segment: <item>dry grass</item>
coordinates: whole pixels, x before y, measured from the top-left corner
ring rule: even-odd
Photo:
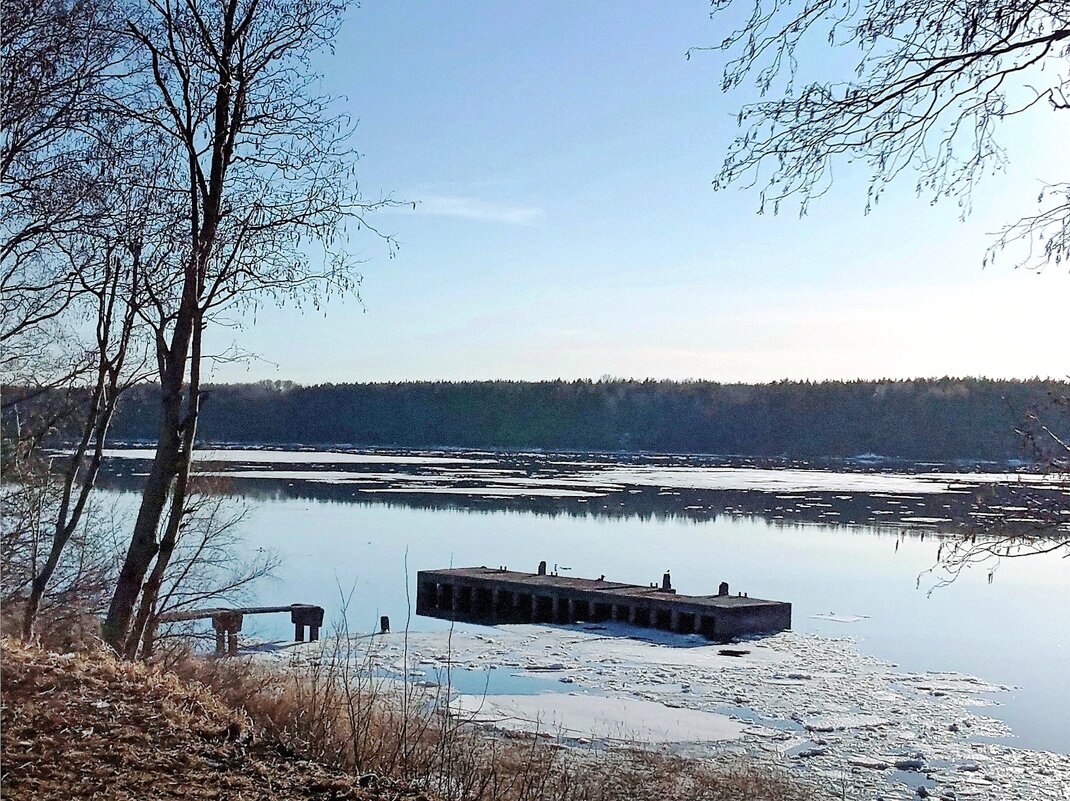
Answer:
[[[814,797],[815,793],[777,770],[742,760],[717,763],[632,748],[614,750],[565,748],[548,732],[535,736],[508,736],[472,725],[468,719],[452,713],[439,694],[411,686],[403,689],[374,676],[361,657],[359,644],[341,637],[318,658],[281,670],[245,660],[186,660],[175,668],[181,675],[204,683],[236,709],[240,709],[268,735],[295,752],[357,774],[373,773],[420,786],[448,801],[684,801],[795,801]]]
[[[366,789],[358,776],[288,754],[271,739],[258,736],[255,723],[202,685],[182,680],[178,675],[137,663],[121,662],[104,651],[58,654],[4,638],[1,648],[3,698],[0,739],[4,771],[0,791],[5,799],[109,799],[113,801],[141,801],[145,799],[241,799],[259,801],[274,799],[428,799],[423,793],[382,782]]]

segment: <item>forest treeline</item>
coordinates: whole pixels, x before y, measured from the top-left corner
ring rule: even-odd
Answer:
[[[501,448],[698,453],[809,458],[871,454],[909,459],[1014,459],[1026,456],[1019,430],[1030,410],[1047,408],[1052,398],[1070,395],[1067,382],[943,378],[905,381],[785,382],[758,385],[630,380],[425,382],[300,385],[281,381],[210,386],[204,400],[198,436],[208,442],[283,444],[350,444],[362,446]],[[152,440],[158,430],[158,390],[138,386],[126,395],[112,427],[112,437],[125,440]]]

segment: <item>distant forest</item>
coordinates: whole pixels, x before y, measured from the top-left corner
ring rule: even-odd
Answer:
[[[901,381],[788,382],[754,385],[664,381],[600,380],[525,382],[508,381],[327,384],[305,387],[282,381],[209,387],[199,427],[201,441],[221,443],[332,444],[391,447],[431,447],[666,452],[799,458],[844,457],[871,454],[914,460],[1007,459],[1028,458],[1017,430],[1031,409],[1046,409],[1054,397],[1070,396],[1070,383],[1047,381],[1004,381],[945,378]],[[117,440],[155,440],[158,389],[140,386],[125,396],[110,434]]]

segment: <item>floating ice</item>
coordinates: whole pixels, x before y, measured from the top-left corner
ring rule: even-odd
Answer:
[[[740,656],[723,656],[716,645],[696,646],[690,638],[615,625],[604,631],[525,625],[489,628],[459,625],[451,632],[409,632],[409,652],[415,666],[432,658],[486,670],[491,665],[529,666],[518,675],[553,675],[549,691],[528,695],[453,694],[454,703],[471,719],[500,728],[559,734],[572,742],[646,742],[697,756],[742,751],[776,758],[837,794],[846,775],[856,797],[915,798],[917,786],[928,786],[933,797],[1015,797],[1027,801],[1064,798],[1064,788],[1070,786],[1070,756],[1032,751],[991,742],[1011,735],[1005,723],[980,714],[988,694],[1001,692],[1000,686],[963,674],[898,672],[890,663],[861,654],[852,641],[786,632],[749,642]],[[401,633],[374,638],[371,659],[398,662]]]
[[[343,452],[333,451],[213,448],[194,451],[194,461],[293,464],[457,464],[492,463],[497,460],[464,455],[412,454],[395,454],[372,452]],[[104,457],[111,459],[130,459],[151,460],[155,454],[155,448],[110,448],[104,450]]]

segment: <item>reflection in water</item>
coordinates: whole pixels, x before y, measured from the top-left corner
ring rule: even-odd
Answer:
[[[412,465],[376,465],[376,469],[338,469],[341,465],[303,465],[300,471],[259,466],[254,471],[239,463],[207,472],[227,491],[255,500],[300,499],[432,510],[479,512],[516,511],[542,515],[617,519],[713,521],[723,517],[755,516],[776,524],[804,522],[855,526],[885,526],[916,533],[929,531],[954,532],[978,525],[978,487],[960,482],[931,484],[924,492],[894,492],[901,475],[889,475],[885,491],[786,489],[775,483],[770,488],[722,489],[618,483],[597,480],[589,474],[561,469],[559,464],[546,460],[531,463],[525,471],[506,465],[493,470],[448,470]],[[137,489],[143,474],[123,463],[112,463],[101,477],[101,486],[118,490]],[[1022,503],[1022,487],[996,485],[984,488],[987,513]],[[1031,495],[1057,497],[1069,505],[1070,492],[1062,488],[1028,487]],[[867,474],[865,486],[880,489],[880,475]],[[841,473],[843,486],[851,486],[854,473]]]
[[[337,623],[343,598],[350,598],[349,623],[356,630],[375,631],[380,614],[390,615],[394,628],[434,629],[447,624],[413,615],[405,589],[420,569],[489,564],[533,571],[542,558],[580,576],[605,576],[643,585],[672,570],[673,584],[688,594],[714,593],[720,580],[752,595],[792,601],[794,627],[803,632],[856,638],[864,652],[897,662],[904,671],[963,671],[1016,689],[1002,695],[994,714],[1010,723],[1023,746],[1070,751],[1070,691],[1065,680],[1070,622],[1070,562],[1059,555],[1003,563],[990,587],[984,571],[972,571],[931,596],[916,588],[918,575],[933,565],[937,546],[925,535],[969,524],[973,490],[920,495],[874,492],[782,492],[672,488],[592,482],[583,475],[609,460],[512,454],[493,463],[459,469],[441,464],[300,464],[301,469],[351,473],[340,482],[258,477],[229,480],[230,489],[250,500],[251,512],[244,526],[249,550],[272,549],[282,558],[276,580],[262,584],[257,603],[319,603]],[[450,495],[367,491],[414,485],[484,487],[503,476],[542,479],[539,487],[579,487],[601,493],[596,497]],[[115,489],[136,487],[144,463],[117,459],[102,484]],[[256,622],[264,636],[292,637],[283,622],[278,628]],[[212,471],[264,469],[265,465],[235,462]]]

